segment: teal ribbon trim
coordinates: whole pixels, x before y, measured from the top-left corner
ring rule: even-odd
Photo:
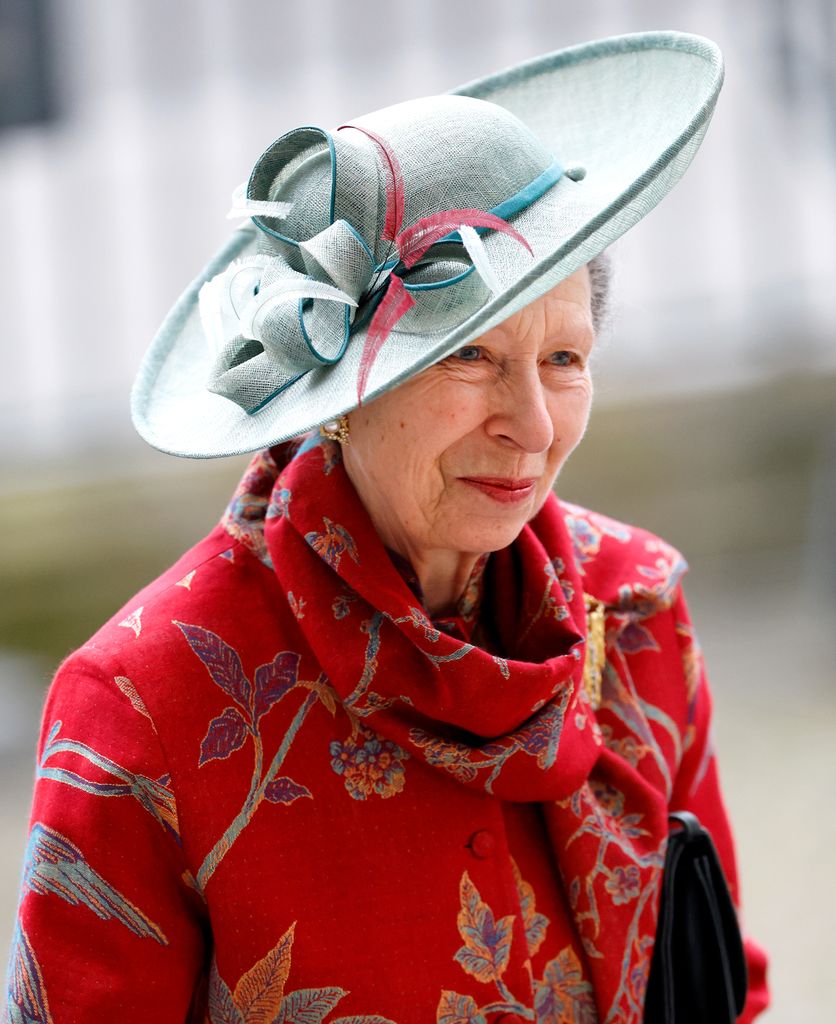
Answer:
[[[299,299],[297,309],[298,321],[301,335],[311,355],[319,365],[333,365],[341,359],[345,352],[350,339],[351,315],[351,309],[348,305],[344,305],[344,333],[341,346],[336,354],[331,358],[326,358],[316,349],[312,340],[309,335],[304,322],[304,312],[313,307],[314,299]]]
[[[491,214],[506,220],[525,209],[542,196],[565,176],[565,170],[558,161],[554,160],[551,165],[536,178],[513,195],[488,211]],[[461,241],[458,231],[453,231],[439,242]],[[476,226],[475,231],[480,235],[485,234],[490,228]]]
[[[409,292],[416,292],[429,291],[450,286],[459,283],[475,271],[475,267],[471,264],[466,269],[452,277],[440,281],[412,284],[405,280],[403,282],[405,289]]]
[[[566,173],[559,161],[553,160],[552,164],[534,179],[512,196],[490,209],[488,213],[506,220],[525,209],[541,197],[564,177]],[[453,242],[461,244],[461,239],[458,231],[453,231],[434,244],[438,244]],[[399,262],[396,257],[374,267],[374,273],[394,268]],[[447,281],[416,287],[434,288],[456,283],[464,274]],[[493,229],[485,227],[475,227],[476,232],[481,235]]]
[[[337,168],[336,149],[332,135],[326,130],[315,126],[303,126],[292,130],[280,138],[270,149],[271,155],[278,147],[284,141],[297,133],[304,132],[320,135],[328,148],[330,159],[330,182],[329,225],[333,224],[335,212]],[[253,223],[263,232],[281,241],[294,246],[299,246],[299,241],[283,234],[271,228],[259,217],[252,217]],[[249,195],[256,169],[251,176],[247,192],[248,198],[254,198]]]
[[[490,209],[488,213],[506,220],[524,210],[541,197],[564,177],[566,172],[556,159],[550,166],[512,196]],[[311,300],[299,300],[296,311],[301,335],[312,356],[319,365],[331,365],[339,361],[346,349],[351,334],[368,322],[382,295],[382,290],[379,295],[370,295],[366,310],[351,323],[349,306],[345,307],[342,342],[338,354],[331,359],[325,359],[317,352],[305,326],[303,314]],[[336,192],[336,152],[333,139],[327,131],[310,126],[302,130],[321,135],[328,147],[331,160],[331,189],[329,213],[329,225],[334,223]],[[406,280],[404,284],[409,292],[431,291],[461,282],[472,274],[475,269],[472,265],[447,280],[410,285]],[[260,411],[278,395],[300,379],[314,367],[308,367],[282,385],[255,407],[246,411],[251,415]],[[258,218],[253,216],[253,222],[259,229],[283,242],[298,247],[300,242],[271,229]],[[395,257],[373,267],[372,275],[397,267],[399,259]],[[450,243],[463,244],[458,231],[453,231],[435,244]],[[350,223],[351,230],[371,256],[371,249]],[[493,229],[477,226],[476,231],[481,235]]]
[[[565,175],[565,171],[558,161],[554,160],[552,164],[536,178],[508,199],[492,208],[489,212],[494,215],[506,220],[528,207],[548,191]],[[488,230],[476,228],[476,230]]]
[[[280,394],[288,388],[297,382],[309,372],[311,368],[307,368],[287,381],[271,393],[256,406],[250,409],[244,411],[249,415],[254,415],[262,410]]]

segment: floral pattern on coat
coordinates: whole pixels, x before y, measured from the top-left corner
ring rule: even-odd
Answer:
[[[321,986],[284,992],[291,968],[291,957],[295,927],[295,921],[270,951],[241,977],[232,991],[223,979],[214,960],[210,972],[207,1024],[270,1024],[275,1021],[284,1024],[327,1024],[347,1024],[395,1024],[391,1020],[376,1014],[335,1018],[329,1017],[330,1013],[347,994],[346,990],[336,986]]]
[[[480,1006],[474,997],[451,990],[442,991],[436,1013],[436,1024],[486,1024],[491,1016],[504,1013],[517,1015],[524,1019],[532,1019],[532,1012],[525,1000],[514,995],[502,977],[509,963],[516,916],[507,914],[498,920],[465,871],[460,881],[460,909],[456,920],[463,943],[453,957],[463,971],[481,983],[494,989],[488,1001]],[[534,1011],[538,1024],[598,1024],[591,982],[584,977],[581,962],[571,947],[566,947],[545,964],[541,980],[531,979],[534,991]],[[528,957],[534,957],[545,939],[550,920],[536,911],[534,888],[522,878],[517,864],[512,860]]]
[[[383,739],[353,718],[353,732],[343,741],[333,740],[330,745],[331,762],[333,770],[342,777],[349,795],[356,800],[363,800],[376,795],[384,799],[392,797],[403,790],[405,782],[404,763],[410,755],[392,741]]]
[[[486,592],[468,594],[484,625],[499,624],[492,650],[441,632],[394,569],[349,490],[336,447],[328,444],[288,462],[282,449],[256,456],[220,527],[165,576],[140,594],[63,667],[47,701],[40,747],[36,800],[6,1002],[14,1023],[82,1024],[87,1019],[172,1022],[365,1022],[416,1019],[487,1023],[494,1011],[552,1024],[640,1024],[653,938],[669,801],[710,816],[735,893],[733,847],[721,806],[709,733],[710,699],[679,582],[685,564],[675,550],[644,532],[550,500],[509,551],[491,554]],[[604,607],[599,703],[585,694],[585,592]],[[503,860],[479,864],[465,841],[487,819],[497,823]],[[749,955],[755,992],[745,1022],[764,1004],[763,959]],[[512,819],[510,807],[528,807],[541,817]],[[386,960],[388,984],[381,991],[378,964]]]

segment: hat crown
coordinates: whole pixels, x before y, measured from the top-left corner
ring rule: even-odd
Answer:
[[[268,149],[254,169],[249,192],[251,198],[293,203],[291,211],[279,224],[265,218],[265,223],[295,241],[305,241],[338,219],[347,220],[367,242],[377,260],[385,258],[390,244],[381,240],[386,212],[386,172],[381,153],[365,130],[382,138],[397,158],[403,181],[403,228],[433,213],[456,209],[490,210],[518,192],[549,167],[554,158],[523,122],[504,108],[485,100],[447,95],[407,101],[364,115],[330,134],[333,141],[333,166],[326,133],[316,129],[320,141],[301,154],[287,144],[294,133],[284,137],[289,159],[281,161],[282,139]]]
[[[249,217],[181,296],[155,337],[136,380],[132,402],[133,420],[146,440],[167,452],[210,458],[270,446],[375,398],[484,334],[585,264],[650,212],[683,174],[705,135],[723,78],[722,57],[711,41],[680,33],[650,32],[601,40],[538,57],[461,87],[453,93],[383,108],[331,133],[318,128],[296,128],[280,139],[260,158],[245,188],[235,191],[232,215]]]

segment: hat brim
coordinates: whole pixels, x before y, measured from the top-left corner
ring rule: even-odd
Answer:
[[[369,401],[474,340],[552,288],[607,247],[655,207],[685,172],[705,133],[723,80],[722,58],[716,45],[701,37],[672,32],[654,32],[615,37],[553,53],[465,85],[453,93],[497,103],[520,118],[566,168],[579,165],[586,171],[581,181],[566,177],[511,221],[533,247],[533,258],[507,236],[492,233],[483,239],[489,254],[501,255],[500,264],[513,269],[501,292],[456,328],[430,335],[394,330],[375,361],[364,401]],[[339,364],[309,371],[253,415],[204,387],[213,359],[199,316],[198,293],[204,283],[223,271],[231,261],[255,250],[260,232],[250,222],[234,234],[183,293],[163,323],[143,361],[132,394],[132,416],[138,432],[154,447],[175,455],[203,458],[242,454],[285,441],[357,406],[357,377],[365,330],[357,330]]]

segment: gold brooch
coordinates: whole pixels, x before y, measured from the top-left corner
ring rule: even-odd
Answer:
[[[590,704],[595,711],[602,704],[602,685],[603,673],[606,657],[605,604],[585,594],[584,598],[586,611],[587,637],[583,682]]]

